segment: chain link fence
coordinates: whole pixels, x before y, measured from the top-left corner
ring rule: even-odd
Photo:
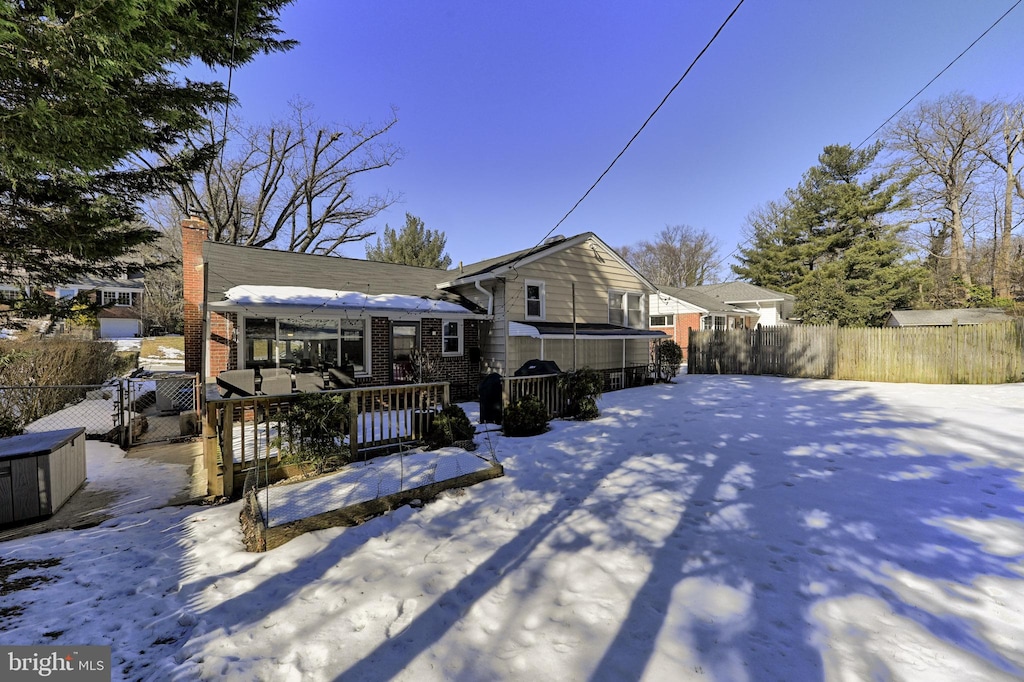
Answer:
[[[114,379],[103,384],[88,385],[0,386],[0,435],[13,435],[22,431],[30,433],[81,427],[85,427],[87,437],[116,443],[126,448],[133,445],[195,435],[198,431],[198,379],[197,375],[167,372],[140,377]]]

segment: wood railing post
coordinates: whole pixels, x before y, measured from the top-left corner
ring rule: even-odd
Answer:
[[[355,391],[349,394],[349,408],[348,412],[349,418],[349,444],[350,456],[353,461],[358,458],[359,449],[358,426],[359,400],[359,396]]]
[[[204,459],[207,481],[207,494],[211,496],[223,496],[223,488],[219,470],[218,456],[219,444],[217,438],[217,404],[207,403],[205,419],[203,421],[203,439]]]
[[[222,435],[221,454],[221,474],[220,478],[222,483],[221,495],[229,497],[233,496],[234,452],[233,432],[234,428],[234,403],[225,403],[221,413],[221,431]]]

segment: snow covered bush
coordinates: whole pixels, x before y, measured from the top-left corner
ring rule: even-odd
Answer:
[[[564,373],[558,377],[559,386],[565,396],[567,405],[563,417],[567,419],[591,420],[601,416],[596,401],[602,392],[604,380],[602,375],[594,369],[584,367],[578,370]]]
[[[506,407],[503,414],[502,427],[504,435],[514,437],[538,435],[548,430],[549,415],[547,408],[536,396],[526,395]]]

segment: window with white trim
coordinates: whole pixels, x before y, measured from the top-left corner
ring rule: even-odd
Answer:
[[[125,291],[112,291],[104,290],[102,293],[102,305],[113,304],[117,306],[133,306],[135,303],[135,292]]]
[[[442,320],[442,356],[461,356],[463,353],[463,320]]]
[[[69,299],[74,297],[78,294],[78,290],[76,288],[64,287],[58,287],[55,292],[57,299],[62,300]]]
[[[545,319],[545,287],[544,282],[527,280],[525,284],[526,314],[526,319]]]
[[[19,289],[11,287],[0,287],[0,301],[16,301],[22,297],[22,293]]]
[[[650,327],[661,327],[672,326],[671,316],[665,315],[651,315],[650,318]]]
[[[643,328],[644,313],[643,315],[643,293],[618,291],[611,290],[608,295],[609,315],[609,323],[618,326],[637,328]]]

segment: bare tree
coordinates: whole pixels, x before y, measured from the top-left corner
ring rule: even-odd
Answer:
[[[395,202],[397,197],[389,193],[358,198],[353,183],[363,173],[393,165],[401,157],[401,150],[387,140],[387,134],[397,122],[396,112],[380,125],[323,125],[311,115],[311,105],[301,101],[291,102],[287,119],[269,125],[232,123],[223,153],[215,156],[206,151],[222,143],[222,127],[212,120],[201,133],[190,136],[185,143],[186,153],[209,156],[202,172],[168,191],[180,212],[198,216],[209,222],[213,240],[260,247],[273,245],[290,251],[329,254],[345,243],[362,240],[374,234],[365,223]]]
[[[941,228],[933,232],[933,236],[948,237],[950,270],[954,283],[959,281],[957,298],[963,300],[972,283],[965,244],[965,215],[974,196],[977,178],[983,171],[986,159],[984,151],[991,141],[994,106],[979,102],[973,97],[956,92],[936,101],[924,103],[898,121],[887,133],[889,146],[901,154],[900,165],[915,177],[912,187],[919,203],[928,211],[930,206],[930,220],[941,224]]]
[[[1021,180],[1021,170],[1015,167],[1015,155],[1024,148],[1024,102],[1019,101],[1001,105],[1002,120],[1000,128],[993,137],[993,144],[985,147],[983,151],[988,159],[1002,171],[1005,180],[1003,190],[1001,224],[995,248],[993,275],[993,290],[996,297],[1010,298],[1012,294],[1011,285],[1012,264],[1014,255],[1013,232],[1015,225],[1015,196],[1024,199],[1024,185]]]
[[[636,269],[653,282],[660,285],[680,287],[703,285],[717,281],[720,260],[718,256],[719,246],[717,239],[705,230],[686,225],[665,226],[658,234],[654,241],[641,241],[634,245],[621,248],[619,254]]]

